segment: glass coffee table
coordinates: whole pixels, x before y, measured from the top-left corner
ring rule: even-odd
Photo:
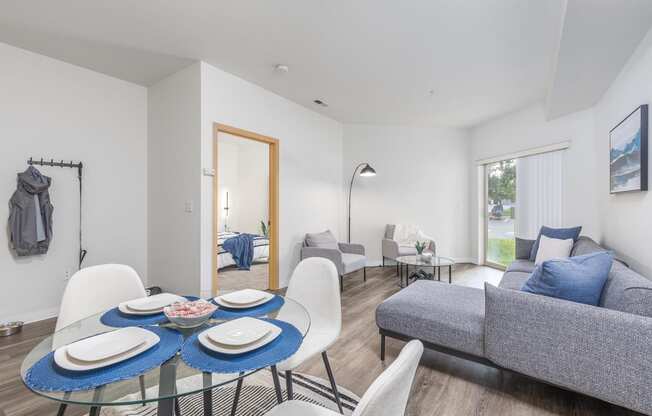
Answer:
[[[399,286],[404,287],[417,280],[434,280],[441,281],[441,267],[448,267],[448,274],[449,284],[452,283],[452,271],[455,261],[451,258],[439,256],[434,256],[427,260],[422,259],[420,255],[409,255],[396,258],[398,264],[399,274]],[[433,273],[428,273],[426,270],[432,266]],[[410,265],[415,269],[411,274],[409,270]]]

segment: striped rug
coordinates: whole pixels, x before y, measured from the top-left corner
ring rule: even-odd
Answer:
[[[244,381],[236,415],[241,416],[256,416],[263,415],[277,404],[271,373],[268,369],[248,376]],[[293,373],[294,399],[313,403],[337,411],[337,407],[328,381],[323,379],[298,373]],[[213,415],[226,415],[230,414],[236,387],[234,382],[224,387],[213,390]],[[157,410],[156,402],[144,405],[137,405],[103,408],[101,414],[105,416],[156,416]],[[199,393],[180,397],[179,402],[181,416],[204,416],[203,407],[203,395]],[[342,387],[338,387],[345,415],[350,415],[359,401],[359,397]],[[189,390],[202,385],[201,376],[193,376],[183,380],[183,390]],[[284,399],[286,398],[284,374],[280,373]],[[134,394],[123,399],[138,398],[140,394]],[[146,390],[154,394],[157,387]]]

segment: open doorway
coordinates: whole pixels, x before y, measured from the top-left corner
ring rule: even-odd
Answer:
[[[213,242],[213,281],[212,288],[214,295],[219,291],[230,291],[248,288],[263,290],[278,288],[278,234],[276,225],[278,221],[278,140],[232,127],[215,123],[214,128],[214,186],[213,217],[214,221]]]

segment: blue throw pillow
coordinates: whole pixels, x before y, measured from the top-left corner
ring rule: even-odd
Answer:
[[[584,304],[597,305],[599,301],[613,262],[613,254],[604,251],[586,255],[572,257],[564,259],[556,259],[545,261],[536,268],[522,287],[521,291],[563,299]]]
[[[530,261],[535,261],[540,241],[541,235],[544,235],[549,238],[558,239],[564,240],[571,239],[575,242],[577,241],[581,232],[582,226],[570,228],[553,228],[542,226],[540,230],[539,234],[531,250],[530,255]]]

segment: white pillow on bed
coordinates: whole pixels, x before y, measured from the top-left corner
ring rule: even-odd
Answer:
[[[548,260],[554,259],[565,258],[569,258],[574,243],[574,239],[567,239],[565,240],[550,238],[544,235],[541,235],[538,249],[535,261],[535,264],[538,265]]]

